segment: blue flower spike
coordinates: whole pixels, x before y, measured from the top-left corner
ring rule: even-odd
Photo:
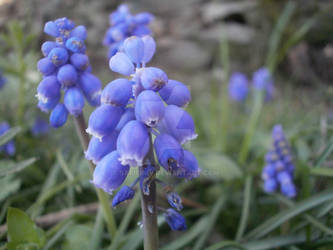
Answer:
[[[191,99],[191,95],[188,87],[182,83],[175,80],[169,80],[167,75],[163,70],[153,67],[146,67],[146,63],[150,62],[155,52],[156,46],[154,39],[146,34],[146,27],[141,25],[147,24],[152,20],[152,16],[148,14],[137,15],[133,20],[127,8],[124,4],[110,15],[110,22],[112,26],[107,32],[104,42],[110,45],[111,55],[109,66],[111,70],[126,77],[115,79],[105,86],[101,94],[101,105],[92,112],[89,119],[88,127],[86,131],[92,135],[88,149],[85,157],[97,164],[93,182],[98,187],[103,188],[106,192],[110,192],[120,186],[124,179],[119,177],[121,166],[128,166],[124,168],[138,167],[140,175],[131,186],[122,186],[113,199],[113,206],[117,206],[120,202],[133,199],[135,186],[139,181],[139,187],[143,195],[151,195],[151,183],[161,183],[157,181],[156,175],[162,165],[164,170],[179,178],[190,180],[199,176],[200,170],[197,160],[191,152],[183,149],[182,145],[196,138],[195,127],[192,117],[183,108],[187,106]],[[172,209],[163,210],[167,222],[173,230],[186,230],[185,218],[173,209],[179,210],[183,208],[180,196],[172,191],[166,195]],[[134,25],[140,21],[141,26],[136,27],[133,31],[141,34],[138,36],[130,36],[126,39],[128,26]],[[116,152],[118,158],[110,158],[111,152]],[[156,154],[158,163],[151,156]],[[81,69],[75,63],[74,67]],[[118,180],[113,176],[118,176]]]
[[[91,73],[91,68],[88,57],[85,53],[86,48],[84,42],[87,37],[87,31],[85,27],[81,25],[75,27],[74,22],[67,18],[63,17],[46,23],[44,27],[44,32],[53,37],[56,41],[47,41],[42,44],[41,49],[44,56],[38,63],[37,67],[44,77],[37,89],[38,106],[43,112],[47,112],[51,111],[50,122],[53,127],[61,127],[66,123],[68,114],[76,116],[81,115],[85,102],[85,98],[91,106],[100,106],[100,97],[102,85],[101,81]],[[64,104],[57,105],[62,98],[63,93]]]
[[[294,183],[294,166],[292,162],[291,150],[281,125],[275,125],[272,132],[273,144],[273,148],[265,154],[265,158],[266,164],[262,171],[262,178],[264,182],[263,187],[265,192],[270,193],[276,192],[279,188],[282,194],[290,198],[294,198],[297,194],[296,187]]]

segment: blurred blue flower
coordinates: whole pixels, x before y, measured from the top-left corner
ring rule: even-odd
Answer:
[[[274,86],[274,82],[272,76],[270,72],[267,68],[263,67],[254,72],[253,75],[252,79],[253,87],[258,90],[264,91],[265,95],[265,101],[268,101],[272,99],[274,95],[275,90]]]
[[[141,37],[152,33],[148,25],[153,21],[154,18],[152,14],[144,12],[134,15],[131,14],[127,5],[123,4],[118,7],[115,11],[110,14],[109,20],[110,26],[106,32],[104,39],[103,44],[109,48],[109,58],[113,56],[122,49],[123,43],[126,38],[133,36]],[[125,50],[129,50],[129,51],[133,48],[131,42],[137,43],[136,42],[142,43],[138,40],[134,41],[126,41],[129,43],[124,46]],[[138,57],[135,60],[135,56],[139,55],[133,54],[133,61],[139,60],[143,59]]]
[[[248,81],[247,77],[243,74],[239,72],[236,72],[232,74],[229,81],[229,86],[228,90],[229,92],[229,97],[233,100],[239,102],[241,102],[245,101],[248,95],[249,90]]]
[[[38,136],[47,134],[49,132],[50,128],[48,122],[43,119],[38,117],[39,118],[36,118],[31,128],[31,132],[34,136]]]
[[[5,77],[3,75],[1,69],[0,72],[0,89],[4,86],[7,81]]]
[[[166,210],[166,211],[164,214],[165,219],[168,224],[173,231],[182,231],[187,229],[185,218],[180,214],[173,209],[170,208]]]
[[[61,127],[66,123],[68,113],[74,116],[81,115],[85,102],[84,96],[91,106],[99,106],[102,83],[96,76],[92,75],[88,57],[85,53],[86,48],[84,42],[87,36],[87,32],[85,27],[81,25],[75,27],[74,22],[65,17],[45,23],[44,32],[49,35],[55,38],[55,41],[47,41],[42,44],[41,48],[44,58],[40,59],[37,64],[38,70],[42,73],[44,78],[40,83],[37,89],[38,106],[43,112],[47,112],[51,111],[50,122],[53,127]],[[64,90],[64,105],[58,105]]]
[[[12,139],[5,144],[0,146],[0,151],[9,156],[13,156],[15,153],[16,149],[15,144],[13,139]],[[10,128],[9,124],[5,121],[0,123],[0,136],[4,135],[6,133],[10,130]]]
[[[296,188],[294,182],[294,166],[292,160],[291,150],[281,125],[275,125],[272,132],[273,146],[271,150],[266,153],[265,158],[266,164],[262,171],[262,178],[264,182],[264,191],[268,193],[276,192],[280,186],[280,192],[284,195],[288,197],[292,198],[296,196]]]

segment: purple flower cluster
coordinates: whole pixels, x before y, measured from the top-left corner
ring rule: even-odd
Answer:
[[[55,38],[55,41],[47,41],[42,44],[41,48],[42,52],[45,57],[38,61],[37,68],[43,74],[43,78],[37,89],[38,107],[45,112],[52,111],[50,117],[50,122],[53,127],[61,127],[67,122],[68,113],[74,116],[80,115],[85,104],[84,96],[92,106],[96,106],[100,105],[100,96],[102,84],[100,80],[91,73],[91,69],[88,57],[85,53],[86,48],[84,42],[87,36],[86,28],[83,26],[77,26],[70,20],[64,17],[46,23],[44,27],[44,32],[49,35]],[[62,94],[62,89],[64,92],[63,102],[60,101]]]
[[[2,152],[9,156],[13,156],[15,153],[16,149],[15,145],[14,140],[11,140],[5,144],[0,146],[0,152]],[[8,123],[7,122],[3,122],[1,123],[0,124],[0,136],[4,135],[4,134],[10,130],[10,127]]]
[[[154,18],[152,14],[145,12],[139,13],[135,15],[131,14],[127,5],[123,4],[118,7],[114,12],[110,14],[109,19],[110,26],[106,33],[103,41],[104,45],[109,47],[109,58],[116,54],[116,53],[122,49],[123,41],[127,38],[131,36],[138,36],[151,35],[151,31],[149,25]]]
[[[0,69],[0,89],[4,86],[7,80],[6,79],[3,75]]]
[[[121,186],[128,174],[131,167],[139,167],[141,175],[131,186],[123,186],[113,199],[113,206],[134,196],[134,186],[139,182],[141,190],[145,195],[149,195],[149,186],[155,179],[156,172],[159,168],[148,159],[148,152],[154,149],[159,163],[166,171],[175,176],[189,180],[198,176],[200,171],[197,160],[192,153],[182,148],[183,144],[197,137],[193,119],[183,108],[191,101],[190,90],[182,83],[174,80],[170,80],[165,72],[158,68],[145,66],[154,55],[156,46],[154,39],[149,36],[138,37],[132,36],[124,41],[123,52],[118,52],[110,59],[109,64],[111,71],[127,76],[127,78],[119,78],[106,85],[101,94],[101,106],[95,109],[90,116],[87,132],[93,136],[85,154],[87,159],[97,164],[92,181],[94,185],[109,193]],[[173,230],[181,230],[186,228],[184,219],[180,219],[181,215],[170,208],[165,214],[166,220]],[[180,196],[168,194],[168,199],[171,206],[177,209],[182,209]]]
[[[264,188],[265,192],[270,193],[275,192],[279,187],[282,194],[286,196],[291,198],[296,196],[296,188],[293,181],[294,177],[294,170],[295,168],[292,161],[291,150],[287,140],[284,133],[281,125],[274,125],[272,133],[273,141],[273,145],[272,149],[268,151],[265,157],[266,164],[262,171],[262,178],[264,182]]]
[[[273,79],[268,69],[263,67],[253,73],[252,84],[249,84],[249,80],[247,78],[245,74],[238,72],[232,74],[229,80],[229,87],[228,89],[229,93],[229,97],[233,100],[237,102],[244,102],[247,98],[250,91],[250,87],[256,90],[264,91],[265,95],[265,101],[268,101],[272,99],[274,94],[274,84]]]

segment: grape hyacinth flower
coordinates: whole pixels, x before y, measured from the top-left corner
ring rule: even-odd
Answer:
[[[131,14],[127,5],[122,3],[115,11],[110,14],[109,19],[110,26],[106,32],[104,39],[103,44],[109,48],[108,56],[110,58],[123,49],[123,43],[126,38],[133,36],[140,36],[151,35],[151,31],[148,25],[153,21],[154,17],[153,15],[147,12],[137,13],[139,14],[133,15]]]
[[[38,61],[37,68],[43,74],[43,78],[37,89],[38,106],[43,112],[47,112],[51,111],[50,122],[52,126],[57,128],[63,126],[66,122],[69,114],[75,117],[79,116],[82,112],[86,99],[91,106],[99,106],[102,83],[97,77],[92,74],[88,56],[85,54],[86,48],[84,42],[87,36],[87,32],[84,26],[75,26],[74,22],[64,17],[46,23],[44,27],[44,32],[49,35],[55,38],[55,41],[47,41],[42,44],[41,49],[44,57]],[[62,92],[64,92],[63,103],[61,101]]]
[[[281,125],[274,125],[272,133],[273,141],[273,145],[272,149],[267,152],[265,156],[265,160],[266,164],[262,171],[262,178],[264,182],[264,191],[268,193],[272,193],[276,191],[280,187],[280,192],[287,197],[292,198],[296,196],[296,188],[294,182],[294,170],[295,168],[292,161],[291,150]]]
[[[110,57],[109,65],[111,70],[125,76],[112,81],[106,85],[101,94],[101,106],[94,110],[90,116],[87,131],[93,136],[90,141],[89,147],[86,153],[86,158],[97,164],[92,183],[110,193],[115,189],[121,186],[130,168],[138,168],[140,175],[130,186],[122,186],[113,199],[113,206],[116,206],[122,202],[133,198],[138,182],[143,198],[143,216],[156,216],[157,207],[155,203],[149,206],[145,203],[146,197],[155,201],[155,185],[164,183],[156,178],[156,174],[160,169],[161,165],[170,175],[188,180],[198,177],[200,170],[197,160],[191,152],[183,149],[182,145],[196,138],[194,122],[190,114],[183,109],[191,99],[190,90],[182,83],[174,80],[170,80],[165,72],[158,68],[146,66],[154,54],[156,46],[153,38],[149,36],[133,36],[126,39],[123,44],[123,50]],[[172,230],[186,230],[185,219],[179,213],[172,209],[161,209],[164,213],[166,220]],[[178,210],[183,209],[180,196],[173,192],[168,191],[166,197],[172,207]],[[157,161],[155,159],[154,152],[156,153]]]
[[[11,140],[5,144],[0,146],[0,152],[3,152],[5,155],[12,156],[15,154],[16,149],[15,144],[13,139]],[[6,133],[10,130],[10,127],[8,123],[4,121],[5,122],[0,123],[0,136],[4,135]]]
[[[31,128],[31,131],[32,135],[36,137],[39,136],[47,134],[49,131],[50,127],[48,123],[48,122],[43,119],[39,117],[37,117],[34,122]]]
[[[243,74],[239,72],[236,72],[232,74],[229,81],[229,87],[228,89],[229,93],[229,97],[233,100],[237,102],[244,102],[246,99],[248,95],[249,90],[248,81],[247,77]]]
[[[270,72],[267,68],[263,67],[254,72],[253,74],[252,81],[254,89],[264,91],[265,95],[265,101],[269,101],[273,98],[275,89],[274,86],[274,82],[272,76]]]

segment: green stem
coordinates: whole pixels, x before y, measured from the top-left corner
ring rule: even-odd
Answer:
[[[21,50],[18,50],[17,52],[18,56],[19,68],[19,79],[18,98],[17,117],[17,121],[18,125],[22,126],[23,124],[23,118],[25,110],[25,74],[26,68],[23,56]]]
[[[241,218],[236,236],[236,241],[239,241],[242,237],[245,231],[248,219],[249,214],[250,204],[251,198],[250,200],[252,183],[253,179],[252,176],[248,175],[246,178],[245,182],[244,191],[244,199],[243,203],[242,212]]]
[[[254,136],[256,128],[259,118],[263,104],[264,91],[259,91],[255,90],[254,103],[253,108],[248,125],[244,139],[241,148],[239,156],[239,162],[241,166],[246,162],[250,148],[253,136]]]
[[[141,198],[142,220],[144,232],[144,250],[158,250],[158,232],[157,217],[156,194],[156,185],[154,179],[150,185],[150,189],[149,195],[145,195],[141,190]],[[156,166],[154,155],[152,139],[152,135],[150,135],[150,152],[148,153],[148,157],[151,163]],[[144,169],[143,167],[140,167],[140,175]]]
[[[109,201],[108,196],[104,191],[96,187],[96,191],[99,202],[102,208],[105,221],[111,238],[115,235],[117,230],[115,221],[110,205]],[[84,151],[87,150],[90,138],[88,137],[90,136],[85,132],[86,126],[85,120],[83,114],[82,114],[74,118],[75,122],[75,125],[77,133],[80,139],[81,144]],[[91,161],[90,164],[90,170],[91,174],[92,174],[95,168],[95,166]]]

